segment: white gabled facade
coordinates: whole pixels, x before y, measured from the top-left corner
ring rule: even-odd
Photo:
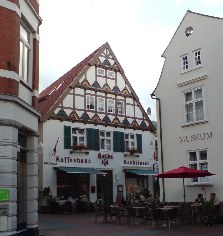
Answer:
[[[42,164],[42,188],[50,186],[54,196],[67,196],[71,195],[77,197],[83,193],[87,194],[90,201],[93,202],[98,198],[102,198],[106,203],[111,203],[116,200],[117,192],[117,185],[124,185],[124,199],[128,195],[128,191],[138,191],[148,188],[153,192],[154,186],[152,176],[128,174],[132,169],[151,171],[156,161],[154,160],[155,142],[155,130],[150,120],[141,105],[136,95],[111,49],[107,42],[83,61],[81,65],[75,67],[69,72],[59,79],[57,83],[52,85],[40,94],[40,101],[39,106],[42,114],[40,131],[44,148]],[[87,170],[83,168],[92,168],[108,174],[91,174],[90,169]],[[133,148],[137,149],[137,153],[132,154],[126,149]],[[60,94],[57,99],[53,102],[51,100],[56,92]],[[81,145],[87,146],[88,150],[76,150]],[[51,102],[54,106],[46,108],[47,102]],[[82,172],[82,174],[72,173],[65,172]],[[75,146],[73,151],[70,147]],[[70,82],[66,82],[70,78]],[[66,84],[64,88],[61,87]]]
[[[223,85],[222,77],[223,69],[221,60],[223,53],[222,41],[223,37],[223,19],[199,14],[189,11],[187,12],[166,49],[163,55],[165,61],[159,82],[153,94],[157,98],[158,124],[158,135],[160,162],[160,172],[167,171],[182,166],[188,166],[197,169],[207,170],[216,174],[208,178],[188,179],[185,180],[186,188],[186,201],[194,201],[198,193],[203,193],[202,188],[205,188],[207,200],[210,192],[216,192],[218,198],[222,201],[223,192],[222,183],[222,169],[223,165],[222,158],[221,142],[223,130],[222,121],[223,110],[218,104],[221,100]],[[183,201],[183,196],[182,179],[164,179],[165,199],[168,202],[178,202]],[[160,180],[161,196],[164,197],[162,180]]]

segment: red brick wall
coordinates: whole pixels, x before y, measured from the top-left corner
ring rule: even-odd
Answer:
[[[19,71],[19,52],[20,30],[20,19],[16,12],[10,10],[2,7],[0,7],[0,63],[0,69],[12,71],[16,72],[18,75]],[[7,78],[4,78],[0,77],[0,93],[7,94],[15,95],[18,96],[18,82]],[[18,1],[14,1],[12,2],[17,2],[18,4]]]
[[[36,39],[34,39],[33,42],[33,75],[32,88],[38,91],[39,85],[39,41]]]
[[[18,92],[19,86],[18,82],[15,80],[10,79],[6,78],[0,77],[0,94],[2,94],[13,95],[18,96]]]
[[[36,0],[30,0],[30,2],[38,14],[39,14],[39,5]]]
[[[34,39],[33,42],[33,72],[32,85],[32,89],[38,91],[39,89],[39,41],[36,39]],[[38,104],[38,99],[37,97],[33,97],[32,100],[33,102],[32,104],[36,109]]]
[[[5,8],[1,7],[0,8],[0,53],[0,69],[9,70],[19,73],[19,51],[20,31],[20,19],[18,15],[14,12]]]
[[[10,2],[15,3],[20,9],[19,4],[19,0],[7,0]]]

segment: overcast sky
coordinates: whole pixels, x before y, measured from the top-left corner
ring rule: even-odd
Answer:
[[[218,17],[223,17],[223,0],[111,0],[40,0],[40,14],[43,21],[40,27],[40,92],[64,74],[96,49],[106,42],[108,42],[125,72],[125,74],[138,96],[145,110],[150,106],[152,111],[151,120],[156,120],[155,102],[149,97],[155,88],[161,73],[164,60],[161,56],[185,14],[187,10]]]

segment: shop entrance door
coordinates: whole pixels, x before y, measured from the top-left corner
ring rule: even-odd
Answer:
[[[112,171],[106,171],[102,170],[107,174],[100,175],[102,174],[98,174],[97,177],[97,197],[98,199],[102,199],[105,205],[109,205],[113,204],[113,190]]]

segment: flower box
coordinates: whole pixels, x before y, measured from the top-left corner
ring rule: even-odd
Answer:
[[[87,154],[89,154],[88,150],[87,152],[88,148],[88,147],[84,145],[73,145],[72,147],[71,145],[71,149],[70,153],[77,152],[83,152]]]

